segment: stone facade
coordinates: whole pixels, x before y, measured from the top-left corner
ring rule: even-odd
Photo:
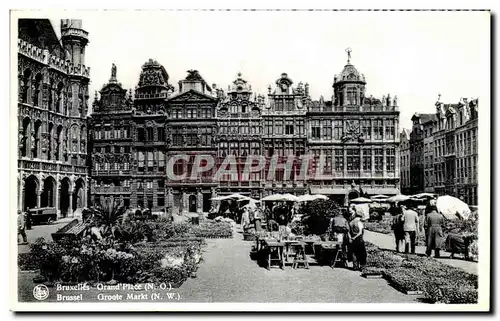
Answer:
[[[464,98],[456,104],[445,104],[439,101],[436,104],[437,126],[434,136],[434,153],[435,157],[434,170],[436,183],[435,192],[439,194],[447,194],[461,198],[469,204],[477,205],[478,195],[477,196],[478,176],[478,98],[469,100]]]
[[[334,81],[332,101],[312,101],[309,95],[309,85],[299,82],[295,87],[292,79],[284,72],[275,82],[274,88],[270,86],[267,97],[255,94],[247,81],[239,73],[226,92],[214,85],[209,86],[197,70],[190,70],[187,77],[179,82],[178,91],[168,84],[168,75],[163,67],[153,60],[143,65],[138,87],[132,99],[116,80],[116,66],[109,82],[101,91],[101,98],[96,98],[95,112],[92,116],[93,128],[93,163],[94,201],[102,202],[102,198],[118,195],[123,198],[126,205],[150,207],[156,212],[168,207],[175,212],[205,212],[210,209],[212,197],[236,193],[258,198],[273,193],[302,194],[308,192],[332,195],[342,203],[364,192],[369,195],[384,194],[394,195],[399,192],[399,118],[397,99],[389,96],[378,99],[365,96],[365,79],[349,62]],[[320,164],[319,158],[312,158],[309,169],[324,167],[330,178],[300,176],[302,155],[326,155],[327,164]],[[264,168],[245,174],[243,170],[251,156],[261,156],[267,161]],[[122,155],[118,162],[101,165],[103,149],[113,154],[112,148]],[[270,174],[273,159],[283,166],[289,156],[296,157],[289,173],[285,168],[273,170],[274,176]],[[201,171],[201,176],[194,179],[190,176],[193,168],[208,167],[204,156],[214,160],[214,168]],[[220,178],[214,174],[221,167],[226,169],[224,162],[229,157],[236,163]],[[107,124],[116,124],[109,134],[98,134],[99,128]],[[114,143],[114,132],[126,133],[125,126],[131,133]],[[172,176],[165,172],[168,167],[172,169]]]
[[[410,135],[411,131],[407,129],[403,129],[400,135],[400,164],[401,172],[400,170],[401,184],[401,193],[407,195],[411,194],[410,157]]]
[[[238,172],[234,174],[239,176],[237,180],[230,181],[222,179],[220,182],[219,194],[230,194],[235,192],[255,198],[261,198],[264,185],[264,171],[258,171],[251,173],[247,177],[242,174],[244,167],[249,156],[262,155],[262,115],[265,105],[264,96],[261,95],[257,96],[252,91],[251,85],[243,78],[240,72],[235,80],[228,88],[227,96],[219,90],[220,103],[217,109],[217,124],[218,132],[216,140],[217,142],[217,168],[222,164],[224,159],[230,155],[236,160]]]
[[[423,192],[427,189],[428,192],[432,192],[433,182],[429,175],[429,171],[432,171],[433,163],[433,144],[432,133],[436,120],[436,114],[423,114],[415,113],[412,118],[413,125],[411,134],[410,135],[410,170],[411,184],[410,194],[414,194]]]
[[[312,178],[309,183],[312,193],[331,194],[340,203],[347,203],[349,199],[356,198],[363,194],[372,195],[382,194],[389,195],[398,194],[400,186],[399,151],[399,108],[397,97],[391,98],[389,94],[379,99],[366,95],[366,81],[364,76],[348,61],[341,73],[334,77],[332,101],[321,100],[312,102],[307,114],[308,124],[308,150],[316,159],[321,155],[326,155],[326,164],[318,164],[315,160],[313,166],[319,166],[324,169],[327,179],[317,178]]]
[[[88,89],[90,68],[85,65],[85,49],[88,42],[88,33],[82,29],[82,20],[61,19],[61,37],[59,41],[49,19],[18,19],[18,112],[18,208],[24,210],[37,207],[55,207],[59,217],[73,216],[74,210],[87,206],[88,170],[88,139],[87,135]]]

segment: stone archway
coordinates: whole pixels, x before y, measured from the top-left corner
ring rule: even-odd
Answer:
[[[189,212],[197,212],[197,197],[194,195],[190,195],[189,198]]]
[[[60,187],[59,207],[61,212],[61,216],[64,217],[68,216],[70,208],[70,182],[69,178],[66,177],[61,180]]]
[[[49,176],[44,179],[43,184],[43,188],[41,196],[41,207],[55,207],[56,186],[56,182],[54,178],[51,176]]]
[[[73,211],[74,211],[79,208],[84,208],[85,206],[85,184],[83,179],[79,178],[75,183],[75,187],[72,200],[72,207]]]
[[[360,195],[358,191],[354,190],[350,190],[348,193],[348,201],[352,201],[351,200],[359,197],[359,195]]]
[[[25,210],[38,207],[37,206],[37,192],[39,189],[39,181],[37,177],[33,175],[31,175],[25,179],[24,198],[24,205],[23,209]]]

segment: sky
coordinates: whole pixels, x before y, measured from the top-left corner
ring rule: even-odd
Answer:
[[[414,113],[433,113],[439,93],[444,103],[457,103],[461,97],[475,98],[485,91],[485,76],[489,78],[490,46],[489,12],[369,12],[295,11],[84,11],[67,18],[83,19],[83,28],[89,32],[89,42],[86,52],[86,65],[91,66],[90,105],[93,100],[95,90],[100,90],[110,77],[112,63],[117,64],[117,76],[124,88],[133,88],[137,85],[142,64],[150,58],[155,59],[165,67],[174,86],[187,75],[186,70],[197,69],[209,84],[214,84],[226,90],[240,71],[256,93],[267,94],[268,85],[272,85],[285,71],[296,85],[301,81],[310,85],[311,98],[316,101],[320,96],[331,100],[334,75],[340,73],[347,61],[346,47],[352,48],[351,63],[367,78],[366,96],[397,95],[400,108],[400,128],[411,128],[411,118]],[[58,33],[60,26],[59,17],[49,17]]]

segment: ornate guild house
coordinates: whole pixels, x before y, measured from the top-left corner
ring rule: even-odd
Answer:
[[[18,112],[18,208],[22,210],[43,207],[55,208],[59,217],[72,216],[74,211],[87,205],[88,170],[87,163],[87,135],[88,89],[90,68],[85,65],[85,50],[88,43],[88,33],[83,29],[81,20],[61,20],[61,36],[60,41],[49,19],[18,19]]]
[[[271,193],[320,193],[328,195],[342,203],[362,194],[398,194],[399,188],[399,114],[396,97],[385,96],[381,99],[365,96],[366,80],[349,61],[340,75],[334,77],[332,100],[310,101],[309,84],[300,82],[295,87],[292,79],[284,72],[276,81],[274,90],[270,85],[267,98],[253,92],[250,84],[239,73],[226,92],[214,85],[209,86],[197,70],[189,70],[185,79],[179,81],[178,90],[169,84],[169,76],[164,67],[154,60],[150,60],[143,65],[134,95],[122,88],[116,77],[116,65],[112,67],[110,82],[100,90],[100,98],[96,97],[92,119],[92,188],[93,202],[100,203],[109,198],[119,198],[128,207],[149,207],[156,212],[170,207],[173,212],[208,212],[214,196],[238,193],[258,199]],[[263,168],[248,172],[243,169],[256,164],[249,162],[251,156],[267,160]],[[293,160],[289,169],[284,166],[290,156]]]
[[[308,114],[308,152],[314,156],[313,166],[322,169],[321,175],[316,175],[310,178],[309,184],[311,193],[319,193],[329,195],[341,204],[345,203],[350,199],[358,197],[362,194],[373,195],[381,194],[392,195],[399,193],[400,182],[399,171],[399,108],[396,97],[392,98],[388,95],[378,99],[366,95],[365,91],[366,83],[365,77],[350,63],[350,49],[347,49],[348,55],[348,61],[342,72],[334,77],[333,88],[333,96],[331,101],[320,100],[311,102]],[[323,165],[318,161],[323,154]]]

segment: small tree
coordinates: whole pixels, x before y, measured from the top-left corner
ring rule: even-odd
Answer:
[[[326,233],[329,226],[330,218],[342,213],[342,210],[337,203],[331,200],[315,200],[304,204],[303,211],[304,215],[302,219],[302,222],[304,226],[304,234],[307,235],[312,234],[321,235]]]

